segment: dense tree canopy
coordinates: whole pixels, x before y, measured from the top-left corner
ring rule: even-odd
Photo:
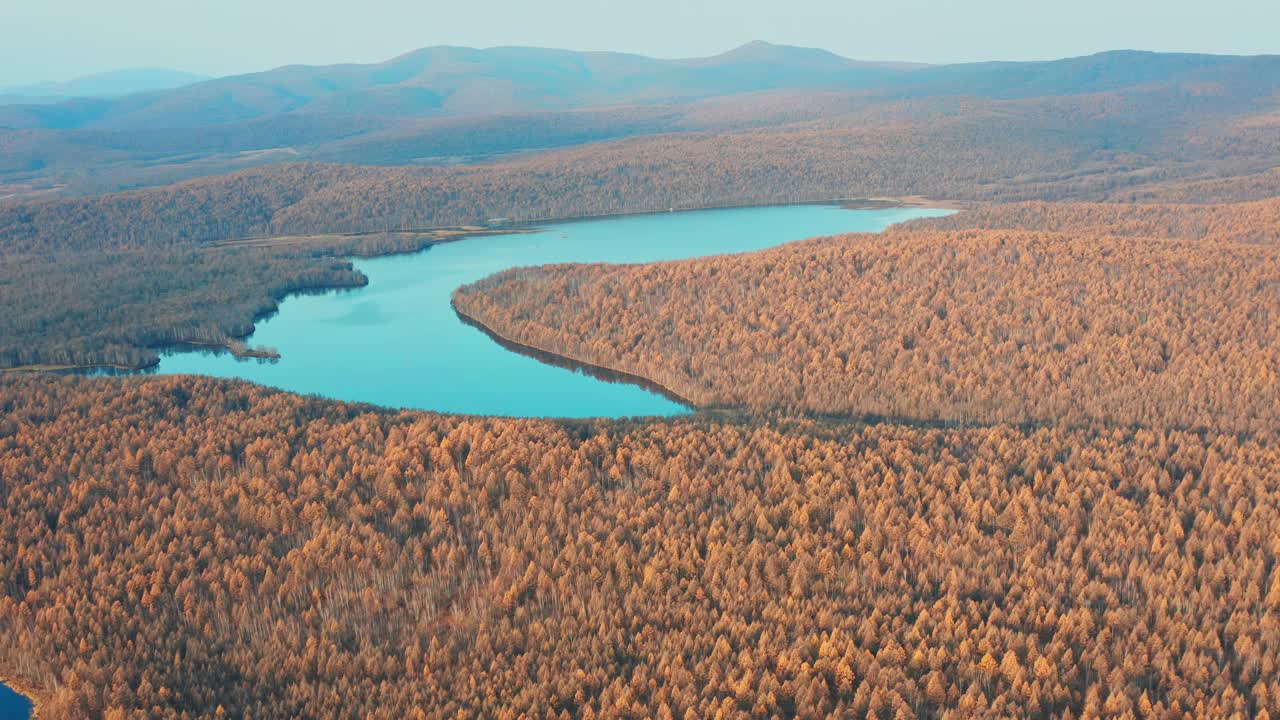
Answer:
[[[639,266],[575,265],[514,269],[457,290],[454,306],[505,338],[553,353],[648,378],[701,406],[740,405],[826,414],[872,415],[960,422],[1104,422],[1238,431],[1274,428],[1280,420],[1280,260],[1274,202],[1247,206],[1242,216],[1211,230],[1228,234],[1221,241],[1149,239],[1096,234],[1120,215],[1123,228],[1163,227],[1178,210],[1038,205],[993,210],[971,222],[988,225],[994,213],[1008,226],[1041,223],[1069,228],[1083,216],[1084,230],[1055,232],[1016,230],[892,230],[882,235],[854,235],[793,243],[770,251]],[[1232,215],[1226,210],[1190,209],[1197,222]],[[964,213],[936,224],[969,224]],[[1233,243],[1241,233],[1260,244]],[[1258,209],[1271,225],[1253,222]]]
[[[367,281],[346,256],[421,250],[436,241],[483,230],[445,229],[426,233],[380,233],[356,236],[329,235],[266,239],[258,241],[101,250],[0,254],[0,327],[0,368],[63,366],[110,366],[138,368],[155,363],[160,348],[187,343],[228,347],[240,346],[259,318],[275,311],[281,299],[291,293],[363,286]]]
[[[1017,229],[1072,233],[1078,235],[1104,235],[1191,239],[1211,242],[1280,244],[1280,198],[1252,202],[1223,204],[1147,204],[1042,202],[987,204],[947,217],[913,221],[902,224],[903,229]]]
[[[947,93],[767,95],[669,110],[620,108],[599,116],[499,118],[390,127],[372,119],[272,123],[191,131],[51,137],[47,130],[0,131],[0,176],[26,172],[52,147],[57,172],[85,170],[85,152],[145,165],[128,183],[202,174],[204,152],[234,154],[231,164],[265,162],[294,148],[243,158],[238,149],[334,139],[301,158],[406,162],[434,152],[511,150],[641,133],[645,136],[453,167],[286,164],[108,195],[0,202],[0,365],[148,364],[167,342],[231,343],[289,292],[363,284],[348,256],[419,249],[463,230],[422,231],[499,217],[522,221],[675,208],[896,195],[964,200],[974,211],[869,235],[816,239],[759,253],[644,266],[562,266],[511,271],[460,290],[455,305],[506,339],[653,380],[713,410],[663,422],[535,421],[393,412],[196,377],[86,379],[0,372],[0,676],[33,694],[43,718],[347,717],[728,718],[1276,717],[1280,710],[1280,150],[1273,75],[1237,73],[1209,82],[1094,86],[1103,68],[1088,61],[1085,92],[1033,97],[1054,75],[1018,73],[1018,92]],[[76,187],[121,185],[123,175],[106,172]],[[169,156],[200,133],[192,156]]]
[[[484,164],[383,166],[310,163],[273,164],[179,183],[92,196],[0,201],[0,301],[22,305],[0,324],[0,368],[17,364],[146,364],[160,341],[179,337],[226,343],[290,289],[349,286],[354,279],[325,253],[253,253],[215,259],[191,254],[198,246],[248,238],[361,232],[389,235],[491,220],[531,221],[628,212],[892,195],[1003,202],[1021,200],[1196,201],[1275,197],[1280,191],[1280,122],[1246,77],[1243,84],[1200,94],[1171,87],[1010,99],[956,96],[887,97],[835,92],[766,93],[678,106],[436,121],[351,135],[362,122],[346,117],[329,128],[344,140],[302,158],[414,163],[425,153],[485,152],[582,142],[638,132],[642,136],[493,159]],[[217,126],[198,133],[167,131],[63,139],[58,164],[83,164],[90,145],[114,153],[143,153],[130,181],[142,184],[185,150],[231,152],[238,132],[281,132],[278,143],[252,146],[290,150],[319,130],[291,118],[252,127]],[[27,153],[49,140],[46,130],[0,131],[0,172],[53,159]],[[19,186],[3,185],[0,198],[26,197]],[[199,173],[200,162],[185,162],[172,171]],[[406,249],[414,243],[393,243],[382,250]]]
[[[876,195],[919,195],[969,201],[1171,199],[1198,202],[1274,197],[1278,192],[1273,170],[1280,164],[1280,124],[1242,124],[1236,115],[1188,125],[1168,120],[1161,102],[1176,104],[1186,98],[1153,93],[1140,103],[1104,94],[1012,102],[950,98],[927,103],[885,102],[795,122],[766,108],[745,113],[747,127],[736,131],[659,134],[538,153],[470,166],[368,166],[309,163],[278,164],[153,188],[85,197],[0,204],[0,249],[102,249],[281,234],[400,230],[481,222],[497,217],[528,220],[713,206],[808,201]]]
[[[156,347],[185,343],[223,345],[252,332],[254,319],[277,308],[277,301],[289,293],[308,289],[359,286],[367,281],[348,261],[257,251],[141,250],[86,254],[74,253],[5,257],[0,263],[0,304],[7,309],[0,317],[0,367],[110,365],[135,369],[157,362]]]
[[[194,377],[126,380],[25,377],[0,380],[0,670],[39,690],[42,717],[506,717],[1009,716],[1263,717],[1280,711],[1280,569],[1280,459],[1274,439],[1165,430],[975,428],[946,430],[783,421],[731,425],[703,419],[647,424],[523,421],[384,412]]]

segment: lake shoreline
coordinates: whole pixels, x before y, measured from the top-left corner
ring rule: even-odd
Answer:
[[[3,685],[16,694],[24,698],[30,704],[31,708],[28,717],[31,720],[36,720],[39,716],[40,707],[43,700],[42,693],[35,690],[33,686],[28,685],[25,681],[12,679],[0,671],[0,685]]]
[[[385,234],[443,235],[437,239],[429,240],[418,250],[395,250],[365,254],[349,253],[343,257],[371,258],[419,252],[433,245],[489,235],[539,231],[540,226],[550,224],[570,224],[575,222],[705,211],[803,206],[828,206],[851,210],[893,209],[898,208],[940,209],[961,211],[970,209],[974,203],[915,195],[887,195],[883,196],[851,196],[789,201],[764,202],[723,203],[649,210],[636,210],[604,213],[517,219],[496,218],[485,224],[445,225],[428,227],[266,236],[250,236],[208,242],[211,247],[224,248],[289,244],[289,240],[304,241],[312,237],[354,238]]]
[[[237,378],[295,392],[392,407],[479,416],[572,418],[681,416],[704,411],[718,402],[698,389],[699,384],[678,374],[658,377],[631,371],[626,356],[595,364],[586,348],[567,347],[568,354],[549,351],[560,346],[524,332],[519,324],[498,323],[464,298],[452,303],[455,290],[512,267],[581,262],[648,263],[763,250],[785,243],[849,233],[874,234],[910,219],[948,215],[950,211],[932,208],[886,208],[882,200],[869,209],[844,212],[829,203],[724,210],[702,213],[659,213],[640,218],[543,226],[541,234],[512,233],[477,239],[474,243],[452,242],[420,252],[355,263],[355,269],[367,276],[368,289],[351,292],[308,292],[295,303],[281,306],[277,319],[259,325],[251,342],[281,349],[283,363],[234,362],[223,353],[166,353],[157,374],[193,374]]]
[[[304,246],[312,242],[394,235],[407,236],[421,236],[419,245],[384,250],[339,252],[333,253],[337,257],[366,259],[421,252],[435,245],[449,243],[475,237],[538,232],[537,228],[511,230],[512,226],[478,225],[467,225],[412,229],[299,234],[295,235],[256,236],[206,242],[207,249],[214,250],[249,248],[265,249],[280,247]]]
[[[923,196],[882,196],[851,199],[839,201],[841,209],[856,210],[871,210],[908,208],[953,210],[958,212],[970,209],[973,204],[956,201],[930,198]]]
[[[247,346],[243,341],[252,335],[252,331],[240,338],[232,338],[222,342],[210,341],[178,341],[155,346],[147,346],[147,349],[158,351],[204,349],[227,352],[239,359],[279,360],[281,356],[277,351]],[[156,360],[136,365],[125,365],[112,363],[60,364],[45,363],[24,365],[5,368],[0,368],[0,374],[11,373],[84,373],[96,371],[112,371],[134,373],[142,372],[157,367],[160,361]],[[263,318],[255,318],[255,324]],[[340,288],[328,288],[327,291]]]
[[[509,338],[477,318],[461,309],[451,300],[450,305],[460,320],[465,324],[479,330],[503,348],[551,365],[582,372],[607,382],[620,382],[635,385],[659,394],[689,409],[690,413],[699,413],[704,409],[668,387],[649,378],[636,374],[579,359]]]
[[[252,335],[252,331],[241,338],[236,338],[225,341],[181,341],[165,347],[165,349],[181,348],[185,346],[200,348],[212,348],[224,350],[239,359],[247,359],[252,358],[270,360],[279,360],[281,356],[279,352],[273,349],[249,346],[243,341]]]
[[[102,370],[124,372],[141,372],[156,367],[159,360],[134,366],[108,363],[65,364],[40,363],[0,368],[0,376],[7,374],[36,373],[81,373]]]
[[[428,235],[445,232],[414,249],[393,249],[382,252],[334,254],[349,259],[372,259],[422,253],[436,245],[457,242],[476,237],[511,234],[530,234],[540,232],[543,224],[563,224],[620,218],[722,210],[784,207],[793,206],[829,206],[852,211],[903,208],[964,210],[968,207],[960,202],[912,196],[883,196],[877,197],[841,198],[792,202],[727,204],[671,209],[666,211],[656,210],[524,220],[493,226],[457,225],[411,230],[390,230],[283,236],[260,236],[208,242],[208,250],[250,247],[254,244],[278,240],[304,244],[309,238],[328,237],[362,237],[381,234],[403,233]],[[103,370],[125,373],[142,373],[156,368],[160,363],[160,358],[134,366],[106,362],[75,364],[40,363],[0,368],[0,377],[9,373],[39,372],[62,373],[90,373]],[[293,295],[315,292],[320,293],[358,288],[365,285],[327,285],[287,291],[274,298],[276,305],[252,318],[249,332],[241,336],[229,337],[227,343],[247,341],[254,333],[259,322],[274,315],[280,302]],[[142,347],[159,352],[195,347],[217,347],[218,343],[208,342],[180,341]],[[279,353],[267,358],[252,353],[238,358],[280,359]],[[690,404],[676,396],[676,401],[686,405]],[[229,345],[222,348],[235,355]]]
[[[690,412],[684,417],[697,417],[733,423],[749,422],[763,418],[780,418],[786,420],[803,420],[835,426],[860,425],[894,425],[921,429],[960,430],[1007,426],[1030,432],[1047,426],[1047,421],[1027,420],[1016,422],[931,418],[875,413],[827,413],[778,407],[754,408],[745,404],[721,404],[699,405],[652,379],[644,376],[555,352],[507,337],[451,302],[452,309],[463,323],[480,331],[505,349],[553,365],[586,373],[606,381],[633,384],[657,393],[689,408]],[[579,421],[583,418],[555,418],[567,422]]]
[[[578,222],[681,213],[694,213],[706,211],[771,208],[801,206],[830,206],[834,208],[850,210],[915,209],[935,209],[961,211],[971,209],[973,203],[960,201],[906,195],[902,196],[850,197],[792,201],[733,203],[686,207],[673,207],[666,210],[642,210],[561,217],[553,217],[513,221],[500,227],[516,229],[551,224],[569,224]]]

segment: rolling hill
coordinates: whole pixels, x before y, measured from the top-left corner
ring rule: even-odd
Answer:
[[[260,73],[221,78],[179,88],[116,99],[11,109],[0,117],[0,126],[57,129],[146,130],[248,121],[286,113],[434,117],[503,112],[520,112],[606,105],[686,101],[706,97],[781,88],[867,88],[909,71],[909,65],[856,62],[821,50],[779,46],[755,42],[715,57],[686,60],[665,60],[627,54],[512,47],[489,48],[427,47],[374,65],[288,66]]]
[[[0,105],[43,104],[52,104],[76,98],[113,98],[138,93],[173,89],[211,79],[207,76],[164,68],[136,68],[94,74],[59,82],[44,82],[20,86],[0,88]]]
[[[127,97],[1,109],[0,266],[0,678],[34,700],[41,720],[160,717],[915,718],[1280,718],[1280,210],[1280,74],[1276,59],[1118,52],[1046,62],[931,67],[858,63],[825,52],[754,43],[717,57],[683,61],[550,50],[431,48],[376,65],[290,68]],[[836,235],[753,252],[638,265],[572,264],[513,269],[460,288],[453,308],[498,336],[550,354],[657,382],[699,409],[679,418],[522,419],[416,411],[334,401],[199,375],[61,377],[80,365],[146,368],[175,343],[270,361],[241,342],[289,294],[372,285],[364,300],[417,319],[417,303],[392,297],[351,258],[407,251],[554,218],[839,199],[849,208],[944,199],[966,211],[866,235]],[[419,322],[427,353],[467,350]],[[377,370],[332,359],[338,382]],[[389,343],[369,339],[349,349],[377,354]],[[378,322],[364,309],[332,322]]]
[[[505,156],[639,136],[735,131],[809,123],[815,126],[935,133],[977,116],[1015,133],[1034,133],[1033,144],[1055,147],[1064,142],[1111,153],[1150,152],[1154,143],[1197,140],[1177,153],[1254,158],[1276,126],[1270,118],[1280,100],[1280,56],[1225,56],[1118,51],[1044,62],[996,62],[941,66],[858,62],[821,50],[754,42],[714,57],[670,61],[628,54],[509,47],[482,49],[434,46],[370,65],[294,66],[117,98],[84,98],[42,105],[0,106],[0,203],[53,195],[81,195],[159,185],[281,162],[311,161],[377,165],[452,165],[491,161]],[[1250,144],[1203,148],[1223,135],[1248,137]],[[1249,127],[1232,124],[1248,117]]]

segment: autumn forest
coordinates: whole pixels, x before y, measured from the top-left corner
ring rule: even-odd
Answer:
[[[0,250],[0,681],[32,699],[40,720],[175,718],[1269,718],[1280,717],[1280,67],[1276,58],[1115,53],[1052,62],[906,68],[755,44],[704,62],[668,61],[434,49],[374,67],[376,96],[359,66],[288,69],[122,99],[1,107]],[[645,264],[561,264],[514,268],[455,289],[453,311],[516,350],[622,373],[684,400],[691,412],[674,418],[528,419],[451,414],[351,403],[201,375],[141,376],[163,350],[196,343],[251,354],[254,328],[289,295],[366,286],[351,258],[396,254],[589,216],[798,202],[955,208],[957,213],[742,253]],[[535,56],[544,68],[593,67],[595,76],[545,88],[523,72]],[[53,373],[107,367],[112,375]]]

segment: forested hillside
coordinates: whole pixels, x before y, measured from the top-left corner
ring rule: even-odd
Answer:
[[[1244,203],[1194,205],[1044,202],[989,204],[973,208],[963,213],[901,224],[901,229],[944,230],[987,229],[1014,229],[1065,232],[1082,235],[1140,236],[1150,238],[1176,238],[1214,242],[1280,245],[1280,197]]]
[[[616,138],[673,133],[720,132],[818,121],[833,127],[921,139],[950,132],[955,122],[969,118],[1014,142],[1029,133],[1051,150],[1066,143],[1091,161],[1020,176],[1033,192],[1022,197],[1048,197],[1044,183],[1061,184],[1072,168],[1096,175],[1094,162],[1105,161],[1112,185],[1077,187],[1096,199],[1106,192],[1168,176],[1201,178],[1238,172],[1192,165],[1204,157],[1245,159],[1261,171],[1275,167],[1274,117],[1280,92],[1280,58],[1117,52],[1047,62],[989,63],[935,67],[859,63],[816,50],[754,44],[716,57],[682,61],[525,48],[430,48],[378,65],[286,68],[119,99],[0,109],[0,199],[25,200],[47,195],[78,195],[156,185],[284,162],[312,161],[441,167]],[[828,138],[829,149],[846,154],[857,137],[846,134]],[[1235,144],[1242,133],[1271,137],[1251,149]],[[946,141],[938,162],[969,144]]]
[[[762,92],[856,92],[917,67],[905,63],[860,63],[820,50],[754,43],[713,57],[670,61],[627,54],[512,47],[481,49],[454,47],[428,47],[378,64],[317,67],[289,66],[264,72],[215,79],[164,92],[141,93],[115,99],[78,99],[60,103],[0,106],[0,146],[16,145],[0,159],[0,200],[6,183],[22,182],[58,192],[84,193],[172,181],[289,159],[334,160],[369,163],[449,163],[505,152],[546,148],[634,134],[697,129],[697,100],[743,97]],[[476,126],[476,143],[451,143],[451,126]],[[482,138],[494,121],[510,126],[498,137]]]
[[[1240,97],[1216,93],[1209,102],[1168,89],[1157,92],[1078,95],[1048,98],[986,99],[931,97],[868,100],[837,91],[739,96],[672,108],[584,111],[569,115],[494,116],[402,127],[348,117],[331,125],[280,117],[297,143],[332,129],[349,137],[327,149],[339,158],[391,158],[401,154],[501,151],[523,143],[573,143],[671,126],[687,130],[510,157],[486,164],[451,167],[388,167],[303,163],[279,164],[167,186],[86,197],[0,203],[0,297],[21,310],[0,321],[0,365],[145,364],[154,359],[154,346],[176,337],[222,344],[250,329],[256,316],[289,290],[350,285],[358,280],[333,260],[344,247],[330,243],[283,250],[277,247],[219,257],[193,254],[227,239],[362,232],[385,233],[505,219],[507,223],[615,213],[891,195],[924,196],[983,202],[1034,199],[1127,200],[1135,196],[1268,197],[1276,194],[1277,126],[1254,109],[1239,117]],[[185,142],[163,132],[114,136],[120,151]],[[201,133],[202,148],[234,142],[225,127]],[[15,152],[0,156],[21,164],[26,145],[18,138]],[[421,248],[424,242],[396,240],[383,249]],[[360,128],[381,127],[370,137]],[[72,145],[67,158],[81,157]]]
[[[822,52],[755,44],[721,57],[688,62],[552,51],[433,49],[374,66],[300,67],[133,98],[1,110],[0,209],[0,659],[0,680],[31,693],[42,720],[166,718],[1101,718],[1274,718],[1280,705],[1280,59],[1120,52],[1059,61],[935,67],[859,64]],[[546,219],[728,205],[845,199],[872,205],[938,199],[969,210],[868,235],[817,238],[755,253],[646,265],[566,265],[510,270],[458,290],[454,307],[505,340],[651,380],[699,406],[679,420],[525,420],[388,411],[201,377],[65,377],[14,366],[149,365],[162,345],[191,342],[232,348],[285,294],[364,284],[349,257],[399,252]]]
[[[359,286],[367,281],[348,261],[322,256],[315,252],[274,252],[267,250],[206,251],[197,249],[162,251],[142,249],[95,254],[57,253],[5,258],[0,273],[0,303],[6,310],[0,317],[0,368],[35,366],[73,367],[106,365],[138,369],[158,362],[157,348],[187,343],[223,346],[250,334],[258,317],[275,310],[278,301],[291,292]]]
[[[245,255],[256,266],[230,265],[220,279],[200,275],[203,262],[188,267],[183,258],[202,243],[244,237],[412,229],[504,219],[515,221],[665,209],[890,195],[921,195],[982,202],[1034,199],[1153,200],[1168,196],[1179,201],[1273,197],[1280,192],[1278,126],[1264,114],[1206,124],[1175,123],[1150,132],[1138,128],[1167,109],[1157,98],[1117,117],[1116,100],[1094,96],[1008,101],[905,101],[889,104],[850,104],[844,97],[825,93],[785,110],[760,99],[754,118],[782,118],[781,124],[726,132],[661,135],[558,150],[478,166],[393,168],[326,164],[278,165],[156,188],[95,196],[0,205],[0,292],[25,304],[37,296],[46,315],[74,317],[84,332],[73,336],[23,316],[11,315],[5,364],[20,356],[28,363],[117,363],[150,356],[152,339],[193,335],[189,322],[166,321],[167,312],[131,312],[128,333],[101,319],[103,311],[81,312],[88,299],[73,276],[24,272],[20,268],[49,266],[48,253],[71,258],[61,265],[86,270],[102,264],[95,286],[110,297],[135,298],[138,278],[110,287],[130,265],[155,278],[157,296],[178,297],[201,310],[200,323],[220,330],[195,332],[203,338],[247,328],[255,317],[246,308],[265,308],[288,287],[317,287],[330,272],[324,252],[280,259],[279,253]],[[214,297],[244,296],[247,304],[208,304],[164,289],[206,287]],[[740,106],[702,107],[709,123],[733,123]],[[835,114],[836,119],[793,122],[788,112]],[[452,143],[465,144],[474,126],[454,126]],[[250,271],[281,279],[268,283],[244,279]],[[1100,206],[1093,227],[1114,225]],[[493,137],[504,136],[505,121],[490,127]],[[611,127],[617,116],[605,115],[599,127]],[[111,336],[108,343],[84,340],[94,336]],[[1041,220],[1029,214],[1018,228]],[[120,253],[144,253],[127,262]]]
[[[1106,135],[1062,134],[1077,123],[1049,105],[1009,119],[979,106],[959,117],[889,123],[867,128],[808,123],[722,134],[662,135],[544,153],[487,165],[449,168],[381,168],[345,165],[285,164],[157,188],[76,199],[52,200],[0,206],[0,234],[5,249],[22,250],[48,246],[91,248],[196,241],[260,235],[395,230],[483,222],[492,218],[527,220],[727,205],[807,201],[875,195],[918,195],[976,201],[1044,199],[1124,200],[1136,192],[1157,196],[1206,175],[1236,176],[1268,171],[1280,162],[1275,136],[1232,136],[1232,128],[1221,128],[1224,139],[1239,142],[1236,151],[1164,148],[1152,139],[1131,139],[1133,150],[1117,152]],[[1266,182],[1249,195],[1269,198],[1276,186]],[[1201,192],[1200,202],[1214,200],[1214,195]],[[1240,189],[1228,184],[1232,199]]]
[[[1058,232],[1010,229],[950,231],[898,230],[793,243],[771,251],[640,266],[577,265],[514,269],[462,288],[453,295],[457,309],[511,341],[650,379],[701,406],[731,405],[827,414],[884,416],[952,422],[1116,423],[1243,431],[1275,428],[1280,415],[1280,222],[1275,201],[1217,208],[1047,205],[996,207],[970,221],[965,213],[915,226],[1045,226]],[[1098,234],[1114,224],[1128,234],[1171,229],[1194,240],[1140,238]]]
[[[110,100],[67,102],[52,107],[36,106],[0,109],[0,127],[86,128],[133,131],[163,128],[202,127],[281,115],[454,116],[549,109],[682,101],[778,88],[856,88],[876,86],[920,66],[899,63],[857,62],[826,51],[754,42],[716,56],[673,60],[610,52],[587,52],[531,47],[474,48],[441,46],[423,48],[380,63],[321,66],[292,65],[263,72],[212,79],[161,92],[141,93]],[[1187,68],[1163,67],[1170,61],[1160,57],[1161,75]],[[1213,66],[1199,60],[1193,69],[1204,71]]]
[[[182,344],[238,348],[260,317],[271,314],[287,294],[363,286],[367,281],[346,256],[418,251],[438,241],[487,232],[481,228],[451,228],[421,233],[379,233],[364,235],[314,235],[205,245],[129,246],[99,250],[44,248],[27,252],[0,253],[0,305],[8,310],[0,316],[0,368],[111,366],[136,370],[156,363],[159,349]]]
[[[568,424],[381,412],[208,379],[76,380],[30,377],[0,382],[0,669],[40,690],[40,717],[554,717],[1013,717],[1264,717],[1279,711],[1280,574],[1270,560],[1280,549],[1280,457],[1272,440],[1162,430],[941,430],[790,422],[738,425],[699,420],[646,424]]]

